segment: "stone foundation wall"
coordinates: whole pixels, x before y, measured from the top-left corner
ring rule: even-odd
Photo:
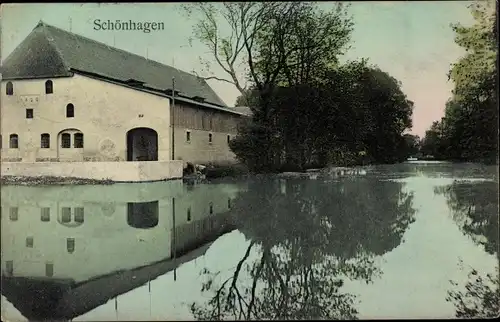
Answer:
[[[131,182],[154,181],[182,178],[182,174],[183,166],[182,161],[136,161],[132,162],[1,162],[1,176],[15,176],[38,177],[48,176],[55,177],[71,177],[88,179],[105,180],[107,179],[118,182]]]

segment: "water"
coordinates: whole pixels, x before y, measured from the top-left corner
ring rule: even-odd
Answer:
[[[449,300],[451,294],[459,295],[469,306],[478,303],[487,311],[499,312],[497,303],[481,305],[482,294],[499,288],[486,277],[493,273],[493,282],[498,276],[498,176],[496,167],[434,162],[410,162],[403,164],[368,168],[366,174],[326,180],[268,178],[253,178],[243,182],[228,180],[193,186],[172,182],[102,186],[30,187],[2,186],[2,317],[10,321],[54,319],[81,321],[126,320],[258,319],[359,318],[451,318],[462,311],[457,300]],[[466,293],[467,287],[478,292]]]

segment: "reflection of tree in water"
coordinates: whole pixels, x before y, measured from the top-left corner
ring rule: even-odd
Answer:
[[[471,270],[468,276],[469,279],[465,286],[465,292],[454,290],[449,291],[448,294],[447,301],[451,301],[455,305],[456,311],[456,317],[461,318],[488,318],[497,317],[500,313],[500,302],[499,279],[498,272],[496,276],[489,274],[483,277],[474,269]],[[451,281],[454,286],[458,286],[458,283]]]
[[[498,257],[499,239],[498,192],[498,182],[460,182],[456,181],[451,186],[436,188],[436,192],[445,195],[449,206],[452,211],[453,219],[457,222],[464,233],[471,237],[474,242],[483,246],[486,252]],[[498,316],[500,312],[500,293],[498,267],[496,276],[489,274],[482,276],[476,269],[471,268],[468,275],[469,279],[465,286],[465,291],[449,290],[447,300],[455,305],[457,317],[468,318],[485,318]],[[458,286],[457,282],[450,281],[454,286]]]
[[[497,253],[499,245],[499,228],[498,205],[498,183],[493,181],[473,182],[463,182],[457,181],[449,186],[436,188],[435,192],[446,196],[448,204],[452,212],[452,217],[459,225],[462,231],[473,239],[477,243],[483,245],[486,251],[491,254]]]
[[[369,283],[378,271],[374,264],[373,258],[391,250],[401,243],[402,234],[413,219],[412,195],[402,192],[402,183],[368,179],[345,180],[341,183],[324,183],[314,180],[274,180],[256,179],[249,184],[249,189],[239,195],[234,204],[233,210],[240,230],[250,241],[232,276],[226,280],[218,281],[221,272],[215,274],[205,271],[207,280],[201,291],[213,290],[214,294],[210,301],[202,305],[192,304],[192,311],[196,318],[209,320],[234,319],[307,319],[311,318],[356,319],[357,312],[354,307],[355,296],[339,292],[345,278],[363,280]],[[245,286],[240,280],[246,272],[251,278]],[[253,254],[258,257],[252,263]]]

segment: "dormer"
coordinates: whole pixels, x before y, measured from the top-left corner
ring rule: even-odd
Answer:
[[[129,79],[125,81],[126,84],[132,86],[142,87],[144,84],[144,82],[134,79]]]
[[[174,96],[174,95],[177,96],[179,95],[180,91],[176,90],[173,91],[172,89],[166,89],[165,92],[167,95]]]
[[[205,102],[205,98],[204,98],[200,96],[193,96],[192,99],[198,102],[204,103]]]

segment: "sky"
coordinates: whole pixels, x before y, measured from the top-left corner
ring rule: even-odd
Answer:
[[[454,43],[454,34],[450,27],[451,23],[462,23],[469,26],[473,21],[468,6],[472,2],[466,1],[384,1],[375,2],[353,1],[349,10],[355,24],[352,36],[351,49],[345,54],[344,61],[365,58],[402,82],[402,88],[408,98],[415,103],[412,133],[422,136],[433,121],[441,118],[444,114],[445,103],[450,96],[453,85],[447,78],[450,65],[458,60],[465,52]],[[0,25],[1,31],[0,53],[3,61],[32,30],[41,19],[46,23],[96,40],[107,44],[189,72],[196,71],[202,76],[200,58],[210,58],[206,48],[199,43],[189,44],[194,21],[187,18],[180,12],[178,4],[174,3],[65,4],[54,4],[2,4]],[[148,33],[138,31],[106,31],[94,29],[94,19],[142,22],[164,22],[165,29]],[[210,80],[209,84],[229,106],[233,106],[240,92],[231,84]],[[220,69],[214,68],[213,72],[220,77],[226,76]],[[332,2],[322,2],[320,6],[327,8],[332,6]]]

